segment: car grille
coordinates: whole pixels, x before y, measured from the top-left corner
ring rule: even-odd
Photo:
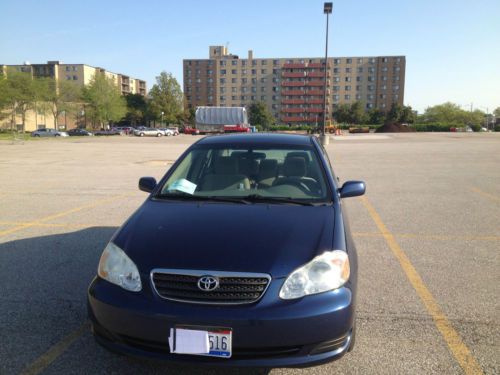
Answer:
[[[151,276],[154,288],[161,297],[167,299],[185,302],[207,304],[245,304],[255,302],[261,298],[265,292],[270,282],[270,276],[265,274],[246,274],[227,272],[194,271],[162,270],[153,270]],[[209,275],[217,278],[219,282],[219,287],[212,291],[203,291],[198,286],[198,280],[205,275]]]

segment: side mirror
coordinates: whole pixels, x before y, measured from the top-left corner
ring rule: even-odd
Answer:
[[[139,189],[142,191],[148,192],[149,193],[153,191],[157,184],[156,179],[152,177],[141,177],[139,180]]]
[[[365,194],[366,188],[365,183],[362,181],[346,181],[340,189],[339,191],[340,193],[340,198],[345,198],[359,196]]]

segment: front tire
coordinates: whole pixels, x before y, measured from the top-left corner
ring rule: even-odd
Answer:
[[[157,137],[162,137],[162,135],[163,134],[159,133],[158,132]]]
[[[144,137],[146,135],[144,133],[140,133],[140,137]]]

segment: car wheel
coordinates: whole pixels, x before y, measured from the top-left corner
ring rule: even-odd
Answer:
[[[166,136],[171,136],[172,134],[171,133],[167,133]]]
[[[40,137],[40,135],[39,134],[35,134],[34,137]]]
[[[145,134],[144,133],[140,133],[140,136],[143,137],[144,137]]]
[[[157,137],[161,137],[162,135],[162,133],[158,133],[157,136]]]
[[[56,134],[55,137],[60,137],[60,135],[58,134]]]

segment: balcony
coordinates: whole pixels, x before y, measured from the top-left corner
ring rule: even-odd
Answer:
[[[283,83],[282,81],[282,86],[289,87],[298,87],[305,86],[304,82],[302,81],[284,81]]]
[[[324,109],[322,108],[318,108],[312,107],[314,108],[307,108],[307,112],[312,113],[323,113]]]
[[[305,76],[305,72],[283,72],[282,75],[282,77],[287,78],[303,78]]]
[[[298,107],[294,107],[292,108],[283,108],[282,107],[281,112],[288,113],[305,113],[307,109]]]
[[[324,90],[322,89],[320,90],[311,90],[307,91],[307,95],[318,95],[323,96],[324,94]],[[330,91],[328,88],[327,90],[327,95],[331,94],[330,93]],[[324,87],[324,84],[323,85]]]
[[[310,72],[306,74],[309,77],[313,77],[324,78],[324,72]],[[331,76],[330,75],[330,71],[327,71],[327,77]]]
[[[285,63],[283,66],[283,68],[287,69],[300,68],[305,68],[306,66],[306,64],[302,63]]]
[[[284,116],[280,118],[282,122],[296,122],[305,123],[307,122],[314,123],[321,120],[322,118],[322,116],[307,117],[293,116]]]
[[[309,63],[308,66],[308,68],[323,68],[324,66],[324,64],[322,63]],[[328,62],[327,68],[329,69],[331,66]]]
[[[280,102],[283,104],[304,104],[307,102],[303,99],[284,99]]]
[[[306,82],[306,86],[313,86],[318,87],[316,86],[323,87],[324,87],[325,83],[325,81],[323,80],[311,80]],[[329,81],[327,79],[327,85],[329,85]]]
[[[287,95],[291,96],[298,95],[306,95],[306,92],[302,90],[283,90],[281,93],[282,96],[287,96]]]

